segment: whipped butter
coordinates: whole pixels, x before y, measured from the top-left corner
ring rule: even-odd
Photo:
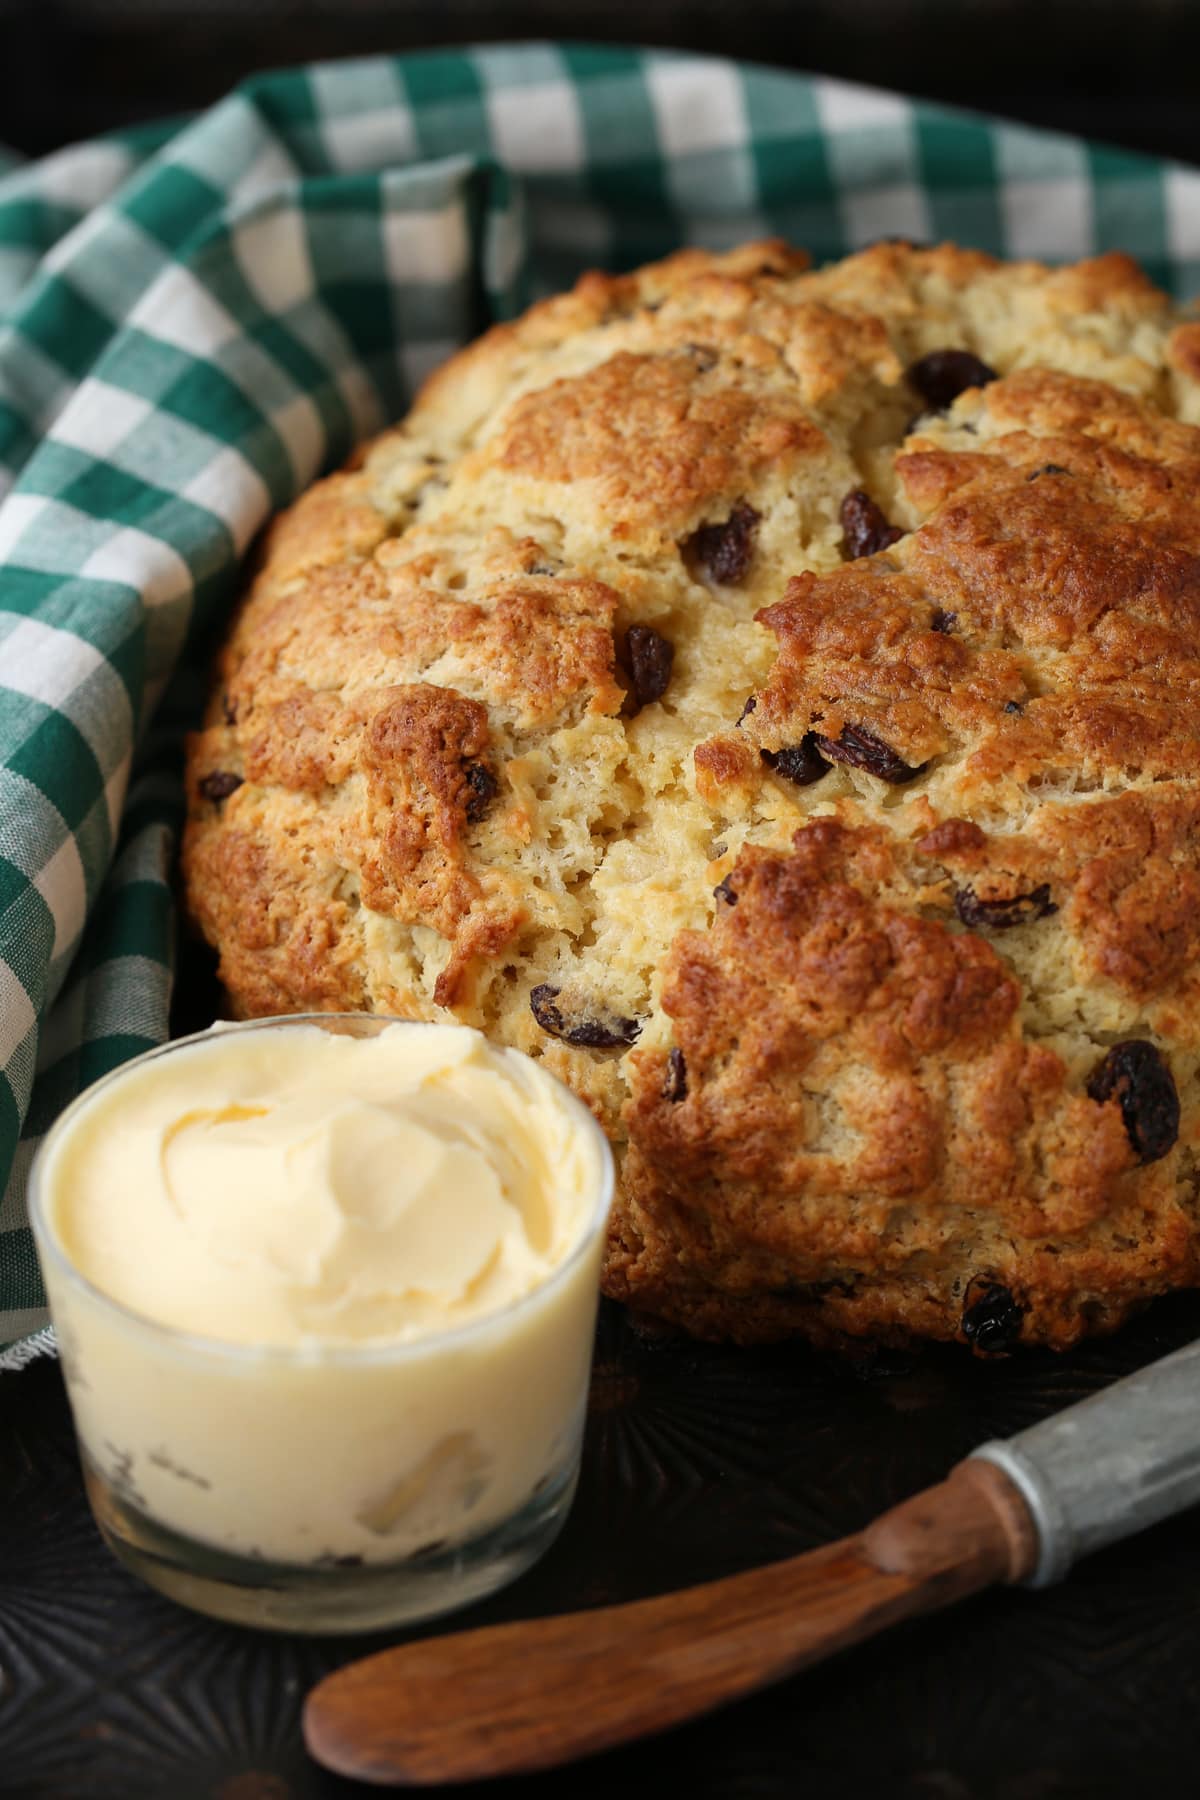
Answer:
[[[232,1342],[268,1345],[396,1343],[451,1328],[512,1303],[543,1282],[579,1241],[601,1173],[594,1140],[581,1132],[564,1090],[527,1060],[495,1048],[468,1028],[397,1026],[370,1039],[334,1035],[311,1024],[270,1031],[220,1032],[184,1052],[150,1060],[82,1113],[45,1173],[57,1191],[52,1216],[68,1260],[101,1290],[140,1314],[183,1331]]]
[[[224,1551],[286,1563],[393,1561],[437,1543],[471,1540],[511,1515],[577,1459],[611,1175],[608,1147],[589,1113],[537,1064],[462,1027],[350,1021],[348,1036],[332,1020],[221,1028],[137,1061],[84,1096],[47,1140],[34,1185],[43,1264],[85,1461],[134,1513]]]

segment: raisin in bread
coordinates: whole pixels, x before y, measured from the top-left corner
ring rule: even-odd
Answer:
[[[782,244],[688,253],[623,277],[591,276],[455,357],[426,386],[410,416],[275,521],[226,644],[205,729],[191,741],[185,868],[189,901],[240,1016],[329,1007],[462,1020],[540,1058],[587,1100],[611,1134],[622,1168],[605,1277],[608,1292],[704,1336],[960,1338],[989,1350],[1017,1341],[1065,1346],[1162,1290],[1198,1280],[1197,1069],[1200,1031],[1200,333],[1120,255],[1060,269],[890,242],[815,272]]]

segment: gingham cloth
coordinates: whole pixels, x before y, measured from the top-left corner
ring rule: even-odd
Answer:
[[[0,158],[0,1185],[0,1367],[52,1347],[23,1199],[31,1153],[57,1111],[86,1083],[167,1035],[173,953],[172,868],[180,819],[180,736],[196,716],[212,639],[237,589],[239,560],[262,522],[367,433],[403,411],[417,381],[462,341],[590,266],[627,267],[689,241],[715,246],[779,232],[827,260],[880,235],[954,239],[1003,254],[1065,259],[1122,246],[1177,295],[1200,288],[1200,175],[1187,169],[831,81],[660,52],[538,45],[343,63],[257,78],[203,117],[69,149],[27,168]]]

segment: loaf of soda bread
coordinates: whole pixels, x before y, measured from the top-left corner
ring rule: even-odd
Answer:
[[[959,1338],[986,1352],[1109,1330],[1149,1296],[1199,1279],[1200,982],[1200,331],[1119,254],[1060,269],[889,241],[821,270],[771,241],[719,255],[690,250],[626,276],[592,275],[457,355],[424,388],[412,413],[273,523],[222,654],[206,727],[190,742],[186,893],[239,1016],[332,1008],[464,1021],[539,1058],[589,1103],[610,1133],[622,1170],[606,1267],[607,1292],[704,1337]]]

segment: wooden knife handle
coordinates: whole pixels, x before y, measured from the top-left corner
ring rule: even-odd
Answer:
[[[904,1574],[914,1580],[959,1584],[963,1595],[996,1582],[1016,1583],[1027,1580],[1037,1566],[1039,1541],[1032,1514],[1017,1485],[992,1462],[970,1459],[956,1466],[945,1481],[914,1496],[876,1519],[861,1536],[868,1559],[882,1572]],[[957,1585],[946,1600],[960,1597]]]
[[[1002,1472],[983,1461],[959,1465],[946,1481],[885,1514],[864,1533],[780,1563],[657,1598],[575,1614],[491,1627],[392,1648],[332,1673],[309,1694],[304,1713],[305,1741],[316,1760],[345,1775],[379,1783],[440,1783],[538,1770],[667,1728],[759,1688],[913,1615],[939,1608],[993,1583],[1025,1579],[1036,1565],[1037,1545],[1031,1518],[1017,1490]]]

